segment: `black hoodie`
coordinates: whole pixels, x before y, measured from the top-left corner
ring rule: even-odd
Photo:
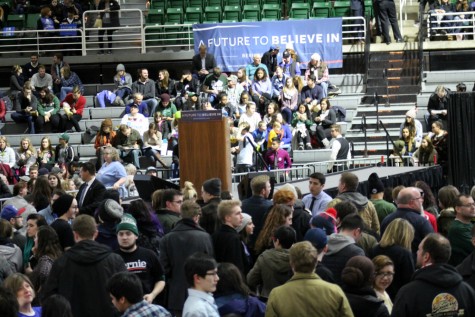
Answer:
[[[463,281],[462,276],[451,266],[447,264],[432,264],[416,271],[413,276],[412,281],[400,289],[396,297],[391,316],[408,316],[412,317],[441,316],[475,316],[475,292],[467,283]],[[464,309],[464,315],[459,313]]]
[[[108,247],[91,240],[84,240],[79,242],[70,249],[54,263],[47,281],[43,290],[43,299],[55,294],[60,294],[70,301],[74,317],[109,317],[114,316],[115,309],[112,305],[109,294],[106,290],[106,284],[108,279],[117,272],[126,271],[126,267],[123,260],[119,255],[112,253]]]

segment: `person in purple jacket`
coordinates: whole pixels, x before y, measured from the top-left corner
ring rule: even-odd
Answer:
[[[266,152],[264,157],[265,161],[271,169],[280,169],[291,168],[292,164],[290,157],[287,151],[280,148],[281,140],[277,137],[272,140],[272,144],[271,148]]]

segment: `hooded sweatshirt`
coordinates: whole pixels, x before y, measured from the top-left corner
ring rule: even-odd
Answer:
[[[344,201],[349,201],[355,204],[358,210],[359,215],[361,216],[367,226],[367,228],[373,231],[378,234],[380,233],[380,225],[376,210],[372,202],[367,199],[368,198],[360,194],[362,193],[349,191],[350,192],[345,192],[340,194],[335,197]]]
[[[363,250],[355,244],[354,238],[343,234],[335,233],[330,235],[328,239],[328,252],[324,256],[322,260],[322,264],[326,266],[333,274],[335,280],[337,284],[341,285],[341,273],[347,262],[351,257],[355,256],[360,255],[364,256],[365,254]]]
[[[12,271],[15,272],[22,272],[23,268],[23,257],[21,249],[19,247],[12,243],[10,239],[1,239],[0,244],[0,256],[2,256],[6,259],[9,264]]]
[[[247,282],[252,289],[254,289],[259,285],[263,286],[260,295],[264,297],[268,297],[272,289],[285,283],[292,277],[292,270],[289,261],[289,249],[270,249],[263,252],[257,259],[256,263],[247,276]]]
[[[43,289],[43,300],[53,294],[60,294],[70,301],[73,314],[76,317],[84,316],[95,317],[110,317],[114,316],[114,308],[111,303],[109,295],[106,289],[107,280],[114,274],[122,271],[126,271],[126,267],[123,260],[119,255],[112,253],[109,247],[98,243],[92,240],[83,240],[77,243],[55,262],[51,270],[50,275]]]
[[[463,310],[465,316],[475,316],[475,292],[467,283],[463,281],[462,276],[458,274],[454,267],[444,263],[445,264],[433,264],[425,267],[415,272],[413,276],[412,281],[400,289],[397,295],[393,308],[391,316],[409,316],[413,317],[438,316],[463,316],[458,314]]]

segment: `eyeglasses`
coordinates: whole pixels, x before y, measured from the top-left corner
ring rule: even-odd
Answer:
[[[460,205],[463,207],[475,207],[475,203],[467,203],[469,204]]]
[[[391,277],[391,279],[394,275],[394,273],[392,272],[379,272],[375,274],[377,275],[375,276],[384,277],[382,278],[387,277]]]
[[[204,275],[209,276],[218,276],[218,272],[216,271],[212,271],[214,272],[208,272]]]

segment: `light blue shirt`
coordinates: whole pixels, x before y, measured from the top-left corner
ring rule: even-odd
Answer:
[[[185,302],[182,317],[220,317],[214,298],[212,294],[204,292],[189,288],[188,291],[188,297]]]
[[[317,196],[315,196],[316,199],[314,204],[312,210],[310,210],[310,206],[312,201],[312,199],[314,196],[310,194],[303,197],[302,201],[305,205],[305,207],[311,211],[313,217],[319,214],[320,213],[325,211],[328,204],[332,199],[332,197],[330,196],[322,190]]]
[[[52,212],[51,205],[50,205],[44,209],[41,210],[37,213],[41,215],[42,215],[45,219],[48,225],[52,225],[50,224],[57,218],[56,214],[53,214]]]

